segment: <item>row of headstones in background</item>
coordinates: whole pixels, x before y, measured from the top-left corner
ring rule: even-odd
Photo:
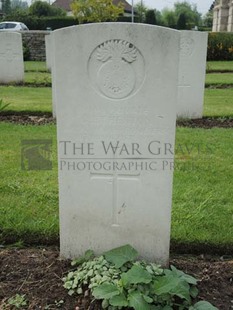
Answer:
[[[54,51],[53,44],[53,40],[52,31],[51,34],[46,35],[45,37],[45,41],[46,59],[46,66],[49,72],[50,71],[52,75],[52,81],[54,80],[55,76],[55,66],[53,65],[54,59],[54,54],[53,49]],[[52,113],[54,118],[56,118],[56,95],[55,86],[53,82],[52,83]],[[53,71],[52,69],[53,66]]]
[[[22,37],[20,33],[3,31],[0,31],[0,83],[5,84],[13,82],[22,82],[24,78],[24,71],[23,52]]]
[[[144,258],[159,262],[164,265],[168,262],[169,254],[174,152],[175,130],[177,111],[177,94],[186,96],[189,92],[198,99],[198,92],[203,90],[203,85],[197,86],[205,72],[204,58],[204,50],[199,55],[199,49],[204,49],[207,35],[194,32],[183,32],[161,27],[136,24],[106,23],[108,24],[92,24],[61,29],[52,33],[53,44],[53,91],[55,95],[58,139],[59,183],[60,233],[61,255],[65,257],[76,257],[82,254],[88,249],[93,249],[97,254],[115,247],[128,243],[135,247]],[[193,107],[188,108],[184,106],[182,113],[188,116]],[[196,117],[196,108],[192,114]]]
[[[207,44],[208,38],[208,32],[188,31],[181,31],[180,47],[179,68],[179,76],[177,104],[177,117],[194,119],[197,118],[202,118],[203,114],[204,100],[205,76],[206,70]]]
[[[45,35],[45,43],[46,59],[46,66],[49,72],[50,71],[51,73],[52,65],[52,48],[51,44],[52,46],[51,36],[49,35]]]
[[[181,31],[180,47],[179,68],[178,92],[177,107],[177,118],[188,118],[192,119],[197,118],[201,118],[203,115],[204,93],[206,62],[208,33],[193,31]],[[52,63],[52,37],[49,35],[46,36],[46,56],[47,68],[51,71]],[[56,117],[56,108],[55,91],[53,91],[53,116]]]

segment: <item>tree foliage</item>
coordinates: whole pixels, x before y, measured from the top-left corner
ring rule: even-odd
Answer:
[[[147,9],[145,23],[155,25],[157,24],[156,15],[155,10],[150,10],[152,9],[148,10]]]
[[[2,0],[2,10],[3,14],[9,14],[11,11],[11,1],[9,0]]]
[[[214,10],[210,11],[204,16],[203,21],[203,25],[206,27],[212,28],[213,24],[213,11]]]
[[[139,2],[135,5],[135,11],[137,14],[137,15],[139,18],[140,23],[144,23],[146,19],[146,14],[148,10],[148,9],[145,5],[143,1]]]
[[[164,25],[172,28],[183,29],[190,29],[201,24],[201,14],[197,11],[197,7],[195,4],[191,4],[186,1],[182,1],[184,2],[176,2],[173,9],[164,9],[162,12],[162,19],[164,23]]]
[[[66,12],[60,8],[53,6],[52,7],[49,3],[42,1],[35,1],[29,8],[29,12],[30,14],[38,17],[51,16],[65,16],[66,14]]]
[[[89,22],[99,22],[112,21],[116,21],[119,16],[120,15],[124,13],[124,9],[122,4],[121,3],[117,6],[112,4],[112,0],[74,0],[71,5],[71,8],[74,15],[79,21],[79,23],[83,23],[84,21]]]
[[[187,25],[187,21],[186,16],[184,13],[181,13],[179,16],[177,23],[177,29],[182,30],[186,29]]]
[[[162,12],[162,19],[165,26],[172,28],[176,28],[177,20],[176,16],[174,11],[170,9],[166,9],[166,7]]]
[[[174,5],[174,11],[178,22],[178,20],[181,14],[185,17],[187,25],[189,24],[191,26],[199,25],[201,18],[201,14],[197,11],[197,7],[195,4],[191,4],[186,1],[182,1],[184,2],[176,2]]]

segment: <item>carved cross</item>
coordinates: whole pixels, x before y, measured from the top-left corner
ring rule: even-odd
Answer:
[[[139,181],[139,179],[140,173],[131,174],[114,172],[114,173],[108,172],[110,173],[91,173],[91,179],[94,180],[104,180],[108,181],[112,183],[112,226],[115,227],[119,227],[118,216],[120,214],[119,207],[123,208],[127,207],[125,203],[123,203],[120,207],[119,204],[119,197],[118,186],[119,182],[123,180],[132,181]]]

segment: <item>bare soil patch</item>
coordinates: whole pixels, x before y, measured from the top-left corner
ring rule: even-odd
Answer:
[[[56,120],[53,118],[51,113],[43,113],[39,112],[37,113],[13,112],[15,113],[7,112],[2,112],[0,115],[0,121],[8,122],[23,125],[36,125],[55,124]],[[233,128],[233,117],[214,118],[216,117],[202,117],[204,118],[190,120],[188,119],[183,119],[177,120],[177,126],[196,128],[201,128],[210,129],[215,127],[220,128]]]
[[[16,294],[24,294],[28,303],[25,309],[49,309],[78,310],[101,310],[100,302],[90,302],[90,298],[86,291],[86,296],[74,297],[68,296],[67,291],[63,287],[62,278],[71,268],[70,261],[66,260],[60,260],[58,248],[47,247],[43,248],[7,249],[0,249],[0,309],[11,309],[7,304],[7,300]],[[233,259],[229,256],[227,261],[224,258],[201,255],[197,256],[173,255],[170,263],[187,273],[192,275],[199,279],[198,287],[200,292],[199,296],[199,300],[207,300],[213,304],[221,310],[233,310]],[[65,303],[58,305],[61,300]]]

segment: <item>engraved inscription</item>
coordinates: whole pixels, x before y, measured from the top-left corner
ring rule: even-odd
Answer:
[[[144,61],[142,56],[138,49],[132,44],[124,40],[117,39],[113,39],[100,44],[92,53],[88,63],[89,69],[89,75],[94,85],[101,94],[112,99],[123,99],[134,93],[137,87],[141,85],[144,79]]]
[[[192,55],[194,46],[194,40],[190,38],[181,38],[180,49],[181,55],[183,56],[187,56],[187,57]]]

